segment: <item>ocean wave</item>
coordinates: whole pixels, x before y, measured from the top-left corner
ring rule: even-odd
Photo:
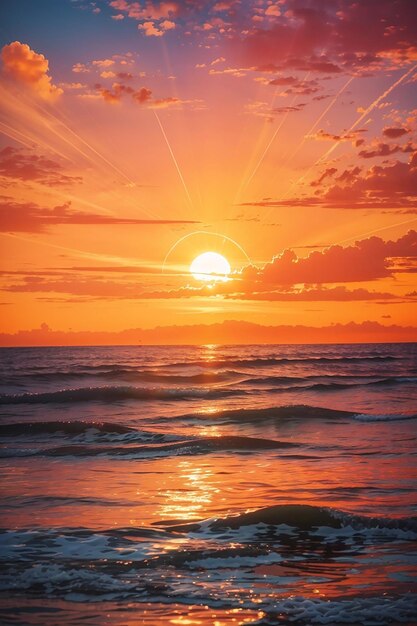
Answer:
[[[194,523],[184,522],[166,526],[166,530],[185,533],[206,532],[215,533],[227,530],[238,530],[249,527],[254,534],[264,533],[270,533],[273,527],[282,532],[292,528],[299,530],[308,531],[321,529],[340,530],[346,529],[352,533],[371,530],[392,532],[395,537],[412,539],[417,539],[417,517],[403,518],[384,518],[355,515],[328,507],[320,507],[303,504],[292,504],[290,505],[278,505],[267,507],[222,518],[213,518]]]
[[[84,505],[89,506],[97,506],[105,508],[110,507],[129,507],[131,503],[127,500],[120,500],[98,497],[77,496],[75,497],[55,495],[41,495],[37,494],[29,496],[7,496],[2,499],[2,506],[6,509],[14,508],[19,510],[23,507],[35,507],[68,506],[68,507]]]
[[[214,412],[199,412],[188,414],[178,415],[174,417],[159,418],[159,421],[163,421],[182,420],[186,421],[193,420],[212,420],[216,422],[221,421],[227,423],[244,422],[255,423],[263,421],[271,421],[283,419],[329,419],[352,418],[356,412],[299,404],[301,405],[285,405],[252,409],[252,408],[227,409]]]
[[[385,414],[380,415],[376,414],[360,414],[359,412],[342,410],[316,406],[300,404],[301,405],[285,405],[252,409],[246,408],[218,410],[220,411],[200,412],[178,415],[174,417],[164,417],[158,418],[158,421],[209,421],[225,423],[247,423],[256,424],[265,421],[269,421],[309,419],[319,419],[323,420],[340,419],[352,419],[363,422],[390,421],[416,419],[417,413],[411,413]]]
[[[245,394],[245,391],[211,388],[212,389],[180,388],[169,389],[159,388],[148,388],[128,386],[106,386],[102,387],[86,387],[70,389],[62,389],[51,392],[38,393],[4,394],[0,395],[0,405],[15,404],[62,403],[88,402],[92,401],[101,402],[115,402],[127,400],[139,400],[143,401],[162,400],[186,400],[194,398],[213,399],[239,394]]]
[[[18,436],[27,435],[50,434],[63,433],[67,435],[76,435],[83,434],[92,430],[102,433],[128,434],[137,432],[134,428],[117,423],[112,422],[86,421],[43,421],[39,422],[22,422],[11,424],[0,424],[0,437]]]
[[[173,577],[170,572],[162,574],[148,572],[146,577],[140,576],[133,565],[120,565],[124,570],[124,576],[113,564],[112,568],[88,567],[76,563],[72,566],[48,562],[38,563],[20,570],[6,571],[0,578],[0,587],[11,597],[56,598],[79,602],[110,601],[106,608],[97,608],[94,613],[105,610],[110,618],[117,608],[116,620],[120,620],[119,612],[123,611],[123,623],[135,622],[142,602],[149,625],[154,615],[155,623],[161,623],[161,602],[167,610],[169,605],[181,604],[185,606],[205,607],[204,615],[195,623],[203,623],[210,615],[208,608],[220,611],[224,609],[246,609],[255,611],[250,621],[255,626],[275,626],[279,624],[297,624],[304,626],[347,624],[352,625],[383,626],[403,624],[413,625],[417,611],[417,596],[411,593],[375,595],[371,593],[335,598],[310,597],[292,593],[288,595],[272,593],[263,579],[259,591],[246,592],[249,585],[256,588],[253,579],[247,579],[242,575],[243,590],[239,593],[237,587],[240,581],[237,573],[252,565],[253,561],[241,557],[231,561],[228,567],[236,573],[232,589],[224,583],[221,571],[215,577],[219,579],[216,584],[211,580],[216,573],[213,569],[207,574],[203,571],[194,572],[195,584]],[[60,623],[61,616],[55,608],[53,615],[41,612],[48,623]],[[9,623],[18,623],[15,608],[12,612],[6,608],[2,612],[13,617]],[[256,563],[269,565],[275,561],[267,554],[263,560],[258,559]],[[276,581],[281,590],[289,578],[281,577]],[[40,610],[37,606],[31,613],[36,617]],[[113,604],[118,601],[123,602],[122,606]],[[136,603],[129,607],[127,601]],[[171,616],[166,618],[166,624],[170,621]],[[151,603],[155,603],[155,613]],[[239,612],[234,619],[239,620]]]
[[[338,538],[344,541],[347,549],[350,541],[362,545],[366,537],[370,543],[385,540],[414,541],[417,537],[417,517],[401,518],[386,518],[352,514],[338,509],[304,504],[280,504],[221,517],[210,518],[192,522],[177,520],[155,522],[151,527],[106,528],[99,530],[84,528],[42,528],[11,530],[0,530],[1,559],[17,559],[32,560],[27,553],[29,545],[33,551],[32,557],[47,551],[51,556],[74,557],[81,559],[119,558],[124,550],[123,556],[130,560],[140,560],[152,554],[155,558],[152,563],[148,561],[142,565],[147,568],[163,565],[181,565],[203,557],[242,555],[238,550],[242,548],[246,555],[265,554],[273,547],[283,556],[289,557],[288,548],[296,555],[303,546],[294,542],[288,543],[288,538],[297,536],[300,540],[309,542],[311,537],[315,537],[316,549],[327,542],[333,543]],[[232,536],[239,539],[239,543],[229,542]],[[178,547],[166,544],[171,538]],[[145,543],[150,538],[152,545]],[[160,537],[161,544],[156,543]]]
[[[150,443],[142,445],[107,445],[103,446],[89,445],[66,445],[55,447],[49,447],[41,449],[17,449],[5,448],[0,454],[8,457],[13,456],[35,456],[70,457],[86,457],[103,456],[120,457],[130,459],[147,458],[151,457],[195,455],[229,451],[240,452],[254,452],[264,450],[282,450],[299,447],[300,444],[291,442],[244,436],[225,435],[220,437],[206,437],[159,443]]]
[[[289,387],[284,390],[301,390],[324,391],[336,391],[359,387],[370,387],[374,386],[378,387],[408,384],[417,382],[417,377],[387,377],[369,381],[359,381],[347,383],[337,382],[325,382],[302,385],[303,386]]]
[[[237,606],[255,610],[261,613],[259,624],[295,623],[306,624],[364,624],[375,626],[397,623],[412,623],[417,609],[417,596],[405,587],[412,585],[412,553],[410,541],[417,537],[417,519],[374,518],[349,514],[335,509],[298,504],[268,507],[221,518],[212,518],[193,523],[160,522],[152,528],[136,527],[95,530],[84,528],[38,528],[0,532],[1,560],[0,589],[10,597],[52,598],[82,601],[143,601],[152,616],[152,604],[181,603],[185,605],[233,608]],[[328,594],[326,589],[353,575],[361,586],[347,593]],[[380,570],[390,583],[382,595],[379,578],[377,595],[372,573]],[[392,582],[399,570],[404,582],[394,591]],[[387,568],[387,545],[396,570]],[[323,590],[323,596],[313,596],[316,586]]]
[[[232,370],[229,371],[217,372],[210,370],[195,374],[169,374],[162,372],[133,368],[121,367],[114,368],[100,367],[92,367],[90,368],[81,370],[73,369],[57,371],[28,372],[19,374],[19,380],[26,379],[43,382],[53,382],[57,381],[90,379],[117,380],[121,380],[129,382],[162,383],[168,385],[173,385],[190,384],[195,385],[206,384],[204,385],[227,383],[245,375]],[[5,380],[12,382],[16,382],[16,373],[11,375],[5,374]]]
[[[294,357],[259,357],[251,358],[221,357],[208,361],[202,359],[198,360],[177,361],[163,366],[166,368],[176,368],[186,366],[197,366],[210,368],[227,366],[230,367],[246,367],[269,366],[287,364],[297,364],[301,363],[305,364],[334,363],[387,362],[402,360],[400,357],[389,355],[369,355],[367,356],[316,356]]]

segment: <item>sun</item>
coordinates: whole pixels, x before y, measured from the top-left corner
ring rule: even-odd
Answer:
[[[189,270],[190,272],[196,280],[211,282],[221,281],[226,282],[231,271],[230,264],[224,256],[216,252],[208,251],[196,257],[191,264]]]

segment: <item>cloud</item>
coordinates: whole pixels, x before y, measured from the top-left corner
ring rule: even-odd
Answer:
[[[25,277],[22,283],[7,286],[2,290],[12,292],[60,292],[78,296],[87,295],[99,298],[122,298],[142,300],[156,300],[194,298],[216,298],[220,295],[228,299],[254,301],[307,302],[333,302],[391,300],[398,299],[395,295],[385,292],[369,291],[361,288],[350,290],[343,286],[339,286],[331,288],[308,288],[285,290],[240,291],[238,286],[233,287],[232,282],[226,285],[210,287],[206,286],[196,287],[188,286],[177,289],[160,291],[145,291],[138,289],[137,282],[118,282],[99,279],[90,280],[78,277],[75,279],[67,277],[56,279],[46,276],[29,275]]]
[[[101,68],[107,68],[113,66],[115,62],[114,59],[109,59],[107,58],[105,59],[98,60],[94,60],[93,59],[92,64]]]
[[[362,150],[357,155],[362,158],[366,158],[385,157],[398,152],[407,153],[411,153],[417,151],[417,146],[415,146],[410,142],[404,145],[394,144],[389,144],[382,142],[377,142],[373,147]]]
[[[219,12],[229,11],[233,5],[233,1],[228,1],[224,2],[216,2],[213,8],[214,11]]]
[[[77,90],[86,89],[87,85],[83,83],[77,82],[71,82],[69,83],[60,83],[60,86],[65,90]]]
[[[402,127],[385,127],[383,131],[383,135],[389,138],[398,138],[410,132],[410,130],[406,128]]]
[[[347,289],[344,285],[331,288],[313,288],[285,291],[268,291],[236,293],[231,296],[234,299],[265,301],[285,301],[289,302],[293,301],[330,302],[366,301],[377,300],[389,300],[397,298],[393,294],[385,292],[368,291],[367,289],[359,288],[352,290]]]
[[[226,61],[225,57],[223,57],[221,56],[214,59],[210,64],[212,66],[216,65],[220,63],[222,63]]]
[[[165,31],[172,30],[176,28],[176,23],[170,20],[163,20],[159,25],[162,30]]]
[[[132,93],[132,96],[134,100],[141,104],[142,104],[148,101],[152,98],[152,92],[150,89],[146,88],[142,88]]]
[[[321,174],[319,178],[311,183],[312,186],[319,186],[326,179],[330,177],[332,177],[337,173],[337,169],[335,167],[331,167],[329,168],[328,168]]]
[[[132,97],[134,101],[140,104],[144,104],[152,98],[152,91],[145,87],[135,90],[130,85],[126,85],[122,83],[114,82],[110,90],[100,84],[95,85],[96,89],[105,101],[112,104],[120,102],[123,95],[128,95]]]
[[[125,95],[131,98],[134,102],[152,109],[159,109],[171,107],[180,107],[187,106],[196,110],[200,110],[205,108],[204,102],[198,99],[192,100],[184,100],[171,96],[160,98],[154,98],[152,92],[149,88],[143,87],[135,90],[129,85],[115,82],[110,89],[96,83],[95,88],[99,94],[107,103],[114,104],[119,103]]]
[[[16,41],[12,43],[4,46],[1,51],[1,57],[3,65],[2,71],[4,76],[18,84],[23,85],[44,99],[52,101],[62,94],[63,90],[52,83],[52,78],[48,75],[49,69],[49,63],[45,56],[37,53],[26,44]]]
[[[151,21],[147,21],[143,23],[138,25],[138,29],[144,31],[145,36],[153,36],[158,37],[163,36],[163,35],[165,31],[156,27],[154,22]]]
[[[261,77],[257,80],[266,84],[278,87],[281,86],[287,88],[278,95],[285,96],[292,95],[310,95],[320,91],[319,83],[315,80],[302,80],[291,75],[289,76],[280,76],[272,80]]]
[[[346,131],[339,134],[330,133],[321,129],[314,134],[308,135],[308,138],[318,140],[326,141],[343,142],[341,141],[357,142],[362,133],[367,132],[367,129],[360,129],[353,131],[348,132]]]
[[[281,10],[278,4],[279,3],[275,4],[272,4],[267,7],[265,11],[265,15],[268,16],[272,16],[277,17],[281,15]]]
[[[61,164],[42,155],[30,154],[9,146],[0,151],[0,175],[7,178],[21,180],[26,182],[33,181],[50,186],[65,185],[81,182],[83,178],[71,176],[64,174]]]
[[[180,3],[168,1],[162,2],[154,2],[150,1],[146,2],[142,5],[138,2],[130,2],[126,0],[113,0],[109,3],[111,7],[121,12],[117,16],[113,16],[113,19],[122,19],[124,14],[133,19],[141,22],[137,28],[147,36],[154,37],[162,37],[166,32],[176,28],[176,23],[172,20],[178,13],[180,9]]]
[[[272,109],[272,112],[277,114],[281,114],[294,112],[301,111],[306,105],[306,103],[301,103],[291,106],[286,106],[276,107]]]
[[[249,266],[231,275],[231,280],[213,285],[190,284],[176,289],[157,291],[138,290],[136,285],[125,278],[118,282],[103,280],[99,277],[98,281],[85,278],[80,279],[78,270],[94,272],[101,268],[77,268],[77,279],[55,271],[24,276],[23,282],[7,287],[9,291],[59,291],[74,295],[93,295],[97,297],[110,297],[144,299],[170,299],[219,297],[236,300],[296,302],[352,302],[357,301],[402,302],[413,294],[400,297],[386,291],[372,291],[362,287],[349,289],[345,283],[369,282],[384,279],[393,279],[398,272],[414,272],[417,260],[417,231],[410,230],[407,234],[394,241],[385,241],[378,237],[371,237],[357,242],[350,246],[332,245],[320,251],[315,250],[305,257],[300,257],[291,249],[284,250],[261,268]],[[137,268],[109,267],[107,271],[127,274],[144,272]]]
[[[14,292],[53,292],[70,294],[74,296],[93,296],[99,298],[170,299],[219,297],[236,300],[296,302],[352,302],[356,301],[403,302],[405,297],[412,297],[413,293],[399,297],[387,291],[376,290],[372,291],[363,287],[348,288],[346,283],[366,283],[383,279],[393,279],[398,272],[413,272],[417,262],[417,231],[412,230],[395,241],[386,241],[376,236],[358,241],[349,246],[332,245],[320,250],[314,250],[305,257],[298,257],[293,249],[285,249],[262,267],[248,266],[231,274],[229,281],[208,286],[197,282],[176,289],[153,291],[138,288],[137,281],[130,278],[132,274],[154,273],[155,268],[121,267],[105,267],[51,268],[47,271],[31,272],[3,272],[5,276],[13,277],[17,275],[21,278],[20,282],[7,284],[3,290]],[[53,223],[102,224],[165,223],[158,221],[147,221],[123,219],[70,212],[68,204],[36,215],[44,222],[35,226],[31,224],[32,231]],[[115,273],[120,276],[117,281],[103,278],[103,273]],[[92,273],[99,273],[93,278],[88,277]]]
[[[95,59],[91,61],[83,63],[79,62],[74,64],[71,69],[75,73],[84,73],[99,72],[101,77],[106,78],[104,77],[112,78],[116,77],[121,78],[133,78],[133,75],[125,71],[126,66],[134,66],[135,64],[134,54],[130,52],[127,52],[123,54],[114,54],[108,57],[100,59]]]
[[[213,76],[222,75],[227,75],[239,78],[245,77],[247,74],[247,70],[238,68],[227,67],[227,68],[220,69],[216,69],[212,68],[209,71],[209,75]]]
[[[80,63],[75,63],[72,67],[72,71],[75,73],[89,73],[90,71],[86,64]]]
[[[242,206],[286,207],[320,207],[332,209],[344,209],[348,210],[359,209],[403,209],[409,212],[417,212],[417,152],[412,152],[408,162],[398,161],[371,166],[368,170],[357,166],[346,170],[336,176],[333,168],[328,168],[315,180],[311,181],[310,186],[316,189],[314,196],[303,196],[286,199],[268,199],[255,202],[245,202]],[[402,152],[409,152],[409,144],[398,149]],[[375,152],[369,156],[380,156]],[[367,152],[361,156],[367,158]]]
[[[188,220],[169,220],[135,219],[80,212],[72,210],[69,202],[51,209],[42,207],[32,202],[15,202],[12,198],[5,196],[0,196],[0,232],[43,232],[51,226],[60,225],[149,225],[194,224],[199,222]]]
[[[383,278],[392,277],[395,273],[395,267],[390,259],[400,257],[407,260],[410,258],[417,259],[417,232],[411,229],[407,234],[395,241],[385,241],[378,237],[371,237],[357,242],[351,246],[345,247],[334,245],[321,251],[313,251],[307,257],[299,258],[293,250],[285,250],[260,270],[249,268],[243,271],[241,277],[244,284],[247,280],[255,290],[258,283],[261,287],[270,290],[272,285],[284,286],[282,285],[338,283],[372,281]]]
[[[117,12],[112,19],[120,19],[124,16],[136,21],[141,32],[150,37],[161,37],[171,28],[182,28],[188,37],[194,34],[202,37],[201,47],[208,47],[221,37],[227,40],[229,61],[233,60],[233,65],[247,71],[275,72],[280,71],[300,71],[335,76],[343,72],[365,76],[383,69],[397,69],[417,59],[416,32],[417,11],[412,0],[362,0],[356,3],[349,0],[325,0],[318,2],[311,0],[289,0],[272,2],[263,0],[253,3],[234,1],[218,3],[140,0],[108,0],[108,5]]]
[[[118,299],[130,299],[140,297],[141,291],[141,287],[135,282],[128,283],[104,280],[98,277],[91,279],[86,279],[78,276],[74,278],[70,277],[56,278],[48,278],[43,276],[33,275],[28,275],[21,283],[5,285],[1,290],[12,293],[59,293],[77,296],[86,296],[95,298]]]
[[[247,67],[256,67],[263,72],[268,67],[276,70],[292,68],[300,70],[331,74],[343,71],[360,74],[372,72],[387,66],[396,68],[416,59],[417,5],[409,0],[362,0],[358,2],[343,0],[316,2],[309,0],[287,0],[284,14],[270,22],[252,27],[244,39],[235,37],[234,46]]]
[[[336,208],[392,208],[415,207],[417,199],[417,153],[413,153],[408,163],[399,161],[386,165],[375,165],[364,172],[360,171],[356,168],[351,177],[345,181],[339,178],[337,184],[329,188],[323,195],[324,206]]]
[[[134,94],[134,89],[121,83],[113,83],[112,87],[111,89],[104,87],[99,83],[95,84],[95,88],[106,102],[112,104],[120,102],[123,94]]]
[[[109,3],[111,7],[122,12],[126,13],[128,17],[137,20],[143,20],[147,19],[154,20],[159,20],[169,18],[176,15],[179,12],[180,4],[176,2],[168,1],[156,2],[148,1],[142,5],[138,2],[125,0],[113,0]]]

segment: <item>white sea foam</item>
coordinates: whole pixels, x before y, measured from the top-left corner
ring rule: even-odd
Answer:
[[[417,414],[400,413],[398,414],[358,414],[354,415],[354,419],[358,421],[367,422],[382,422],[397,421],[413,419],[417,419]]]

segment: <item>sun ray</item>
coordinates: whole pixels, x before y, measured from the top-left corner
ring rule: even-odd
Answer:
[[[56,138],[92,164],[96,170],[98,166],[97,157],[98,155],[104,167],[110,168],[125,180],[131,185],[135,185],[135,183],[113,164],[74,131],[73,131],[57,117],[39,105],[32,102],[28,105],[25,100],[20,100],[4,88],[0,88],[0,92],[2,95],[2,104],[15,112],[18,111],[25,121],[33,119],[31,128],[40,127],[44,127],[53,138]],[[65,154],[50,141],[46,142],[37,135],[35,137],[0,122],[9,130],[31,141],[36,145],[50,150],[65,159],[74,162],[74,158]],[[150,218],[162,218],[157,212],[148,210],[136,201],[129,200],[135,210],[139,210]],[[77,141],[83,145],[78,145]],[[87,151],[82,147],[86,147]]]
[[[275,130],[269,141],[265,147],[254,168],[249,176],[246,180],[242,181],[239,188],[234,200],[234,204],[238,202],[240,197],[243,192],[248,186],[253,179],[258,170],[263,162],[265,158],[276,138],[279,132],[283,126],[289,114],[288,110],[283,117],[280,123]],[[299,96],[297,93],[290,102],[290,106],[294,105]],[[309,71],[304,77],[301,82],[302,85],[311,76]],[[274,91],[271,107],[272,108],[275,100],[278,87]]]
[[[69,252],[76,256],[106,263],[114,263],[122,265],[141,266],[150,265],[148,261],[144,261],[129,257],[121,257],[113,255],[108,255],[84,251],[79,249],[61,245],[34,238],[24,236],[11,233],[0,232],[0,236],[6,237],[50,248]],[[160,272],[160,268],[159,264],[150,264],[153,266]]]
[[[166,134],[159,117],[155,110],[153,111],[166,143],[169,151],[172,158],[178,174],[183,187],[191,209],[194,211],[194,206],[187,186],[178,163]]]
[[[288,159],[282,167],[286,165],[291,161],[301,148],[304,144],[309,135],[316,129],[318,125],[325,116],[333,107],[341,94],[344,92],[354,79],[356,77],[351,76],[343,86],[339,90],[328,106],[324,110],[319,116],[315,122],[304,136]]]
[[[417,217],[411,219],[399,222],[368,231],[340,241],[336,242],[331,245],[339,245],[343,243],[347,243],[347,242],[356,240],[358,238],[360,239],[366,236],[379,232],[391,229],[399,226],[413,223],[417,221]]]
[[[417,69],[417,65],[414,65],[377,98],[376,98],[346,132],[347,135],[354,130],[371,112],[380,103],[398,86],[414,71]],[[328,156],[340,145],[341,141],[336,141],[328,150],[319,160],[315,165],[319,164],[323,160],[327,159]]]

